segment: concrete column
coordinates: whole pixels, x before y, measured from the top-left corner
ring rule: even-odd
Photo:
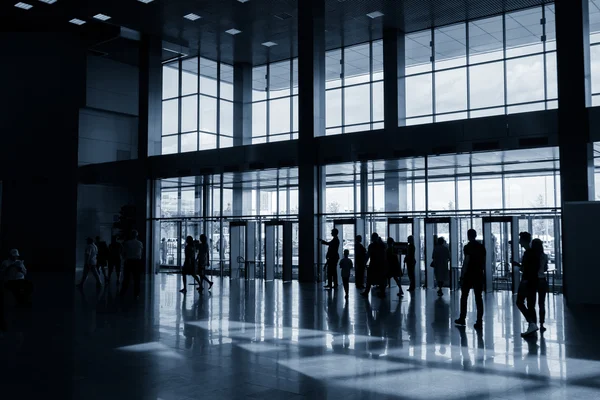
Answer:
[[[241,182],[242,175],[235,173],[235,181],[233,187],[231,210],[232,210],[231,215],[236,216],[247,216],[251,214],[252,208],[252,189],[251,184]],[[225,209],[228,205],[224,204]]]
[[[595,196],[593,166],[593,154],[589,134],[589,126],[587,108],[591,102],[590,58],[588,0],[562,0],[555,3],[556,25],[558,93],[558,121],[562,202],[593,200]]]
[[[396,130],[398,126],[404,126],[406,121],[405,86],[404,82],[405,66],[405,47],[404,34],[393,28],[385,28],[383,32],[383,48],[384,70],[384,126],[386,131],[392,131]]]
[[[325,25],[324,21],[325,9],[324,0],[312,0],[307,4],[298,2],[298,45],[299,93],[299,129],[298,150],[299,172],[299,282],[314,282],[314,266],[317,261],[316,241],[318,234],[318,227],[319,199],[325,195],[319,192],[319,181],[320,177],[315,162],[315,137],[325,135]]]
[[[407,210],[407,189],[405,174],[402,170],[403,160],[386,161],[386,170],[384,173],[384,185],[385,207],[386,212],[396,213]],[[390,231],[390,235],[397,241],[406,240],[401,238],[408,237],[407,226],[397,226],[396,231]]]
[[[249,145],[252,140],[252,65],[247,63],[236,63],[234,66],[234,124],[234,146]]]
[[[162,127],[162,40],[144,34],[140,42],[139,59],[139,104],[138,147],[138,159],[146,158],[149,156],[160,155],[162,151],[161,131]]]

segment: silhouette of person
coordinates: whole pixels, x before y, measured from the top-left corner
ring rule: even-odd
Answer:
[[[539,330],[537,323],[537,317],[535,308],[538,286],[538,275],[541,263],[541,253],[537,252],[531,248],[531,234],[528,232],[521,232],[519,235],[519,243],[525,250],[521,263],[513,262],[513,266],[521,266],[522,278],[518,288],[516,304],[519,309],[528,323],[528,327],[526,331],[521,334],[523,337],[532,335]],[[525,300],[528,303],[525,305]]]
[[[448,264],[450,260],[450,252],[448,247],[443,237],[439,237],[433,251],[432,258],[432,266],[434,270],[434,274],[438,288],[437,296],[442,296],[443,292],[442,290],[444,283],[449,281],[449,273]]]
[[[385,274],[386,250],[385,245],[377,233],[373,233],[371,236],[371,243],[368,248],[367,255],[367,261],[371,260],[367,272],[367,285],[365,291],[360,295],[367,297],[372,286],[377,285],[380,287],[379,293],[379,297],[385,297],[385,284],[386,278]]]
[[[355,254],[355,284],[357,289],[364,289],[364,284],[366,265],[366,261],[367,253],[366,249],[362,243],[362,235],[357,235],[355,239],[355,246],[354,250]]]
[[[344,258],[340,261],[340,265],[343,285],[345,293],[345,299],[348,299],[349,295],[349,282],[351,270],[353,268],[353,264],[349,257],[349,250],[345,248],[344,253]]]
[[[329,247],[326,254],[327,263],[327,267],[328,283],[325,287],[327,289],[336,289],[338,285],[337,264],[339,260],[339,250],[340,242],[338,236],[339,232],[337,228],[333,228],[331,232],[333,238],[330,242],[320,239],[321,244]]]
[[[545,325],[545,314],[546,316],[545,302],[548,290],[548,282],[545,274],[548,270],[548,257],[544,251],[543,242],[537,238],[532,241],[531,249],[540,257],[540,266],[538,272],[538,280],[537,284],[538,298],[539,314],[540,330],[542,333],[546,331]]]
[[[121,295],[125,294],[128,288],[131,278],[133,278],[134,284],[134,297],[138,298],[140,293],[141,285],[141,275],[143,271],[142,256],[144,247],[141,241],[138,240],[138,232],[134,229],[130,235],[130,239],[123,244],[125,261],[124,265],[123,282],[121,291]]]
[[[96,280],[96,284],[97,288],[101,288],[102,284],[97,268],[97,259],[98,251],[97,247],[94,243],[94,241],[90,236],[86,240],[87,244],[85,249],[84,262],[84,268],[82,277],[80,282],[76,287],[82,288],[85,282],[90,271],[91,271],[94,276]]]
[[[408,237],[408,244],[407,253],[404,259],[404,263],[407,267],[407,271],[410,283],[408,290],[410,292],[414,291],[416,286],[415,277],[416,257],[415,252],[416,254],[416,248],[414,244],[414,238],[412,235]]]
[[[116,236],[112,236],[111,242],[109,246],[108,271],[108,277],[106,281],[108,283],[110,283],[111,277],[114,269],[115,270],[117,279],[117,286],[120,284],[121,270],[123,252],[123,248],[122,244],[118,242]]]
[[[186,236],[186,245],[184,251],[185,257],[184,264],[182,270],[182,274],[183,288],[179,291],[182,293],[187,293],[187,275],[191,275],[198,285],[197,291],[202,292],[202,283],[198,277],[196,273],[196,248],[194,244],[193,236]]]
[[[206,281],[209,285],[208,290],[210,291],[214,283],[208,279],[206,275],[206,268],[208,268],[210,261],[210,253],[206,234],[201,234],[200,239],[198,246],[197,264],[198,268],[198,274],[202,281]],[[200,292],[202,292],[202,285],[200,282]]]
[[[477,236],[477,232],[473,229],[469,229],[467,233],[469,242],[463,247],[464,257],[462,272],[462,281],[460,311],[460,317],[454,322],[458,326],[466,326],[466,318],[468,298],[470,290],[473,289],[477,308],[477,320],[474,326],[477,330],[483,328],[483,320],[484,308],[482,295],[486,254],[486,250],[484,246],[476,240]]]
[[[394,239],[390,237],[387,240],[386,259],[388,268],[388,272],[389,278],[393,278],[397,285],[399,290],[397,296],[401,297],[404,295],[401,284],[401,280],[402,272],[397,252],[394,247]]]

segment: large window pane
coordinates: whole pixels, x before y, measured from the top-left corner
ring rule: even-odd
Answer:
[[[496,62],[470,67],[470,81],[469,85],[470,101],[470,107],[473,109],[496,106],[504,104],[504,66],[503,62]]]
[[[266,102],[252,103],[252,137],[266,136],[267,132],[266,122],[267,110]]]
[[[179,139],[178,135],[173,135],[175,136],[170,136],[162,137],[162,154],[165,155],[170,154],[174,154],[178,152],[178,139]]]
[[[182,109],[181,132],[196,131],[198,126],[198,97],[194,95],[182,98]]]
[[[332,88],[341,86],[341,49],[326,52],[326,61],[325,65],[326,69],[326,88]]]
[[[470,63],[475,63],[503,59],[503,24],[501,15],[496,17],[488,18],[469,22],[469,59]]]
[[[432,67],[431,58],[432,54],[431,43],[431,31],[429,30],[405,35],[405,55],[406,75],[431,71]]]
[[[544,74],[543,55],[537,55],[535,56],[526,57],[506,61],[507,89],[507,95],[508,103],[511,104],[534,101],[544,99]]]
[[[270,98],[275,98],[279,97],[290,96],[291,83],[290,78],[291,69],[290,60],[287,60],[283,62],[273,63],[269,65],[269,86],[268,84]]]
[[[162,98],[164,99],[176,97],[179,95],[179,77],[178,62],[172,62],[174,63],[165,64],[163,67],[163,85]]]
[[[266,66],[262,66],[258,67],[254,67],[252,71],[252,100],[255,101],[263,100],[267,98],[267,89],[268,85],[267,78],[267,70]]]
[[[203,58],[200,58],[200,89],[201,93],[213,96],[217,96],[217,85],[218,79],[217,68],[217,62]]]
[[[298,60],[296,57],[292,62],[292,94],[297,96],[298,92]]]
[[[600,45],[596,45],[591,47],[590,51],[591,69],[591,79],[592,93],[600,93]]]
[[[546,51],[556,50],[556,39],[555,16],[555,9],[554,4],[549,4],[545,6],[546,34]]]
[[[185,59],[187,60],[182,61],[182,96],[198,93],[198,58]]]
[[[373,81],[379,80],[383,80],[383,40],[373,41],[372,44],[372,77]]]
[[[590,43],[600,43],[600,2],[597,0],[590,0],[589,7],[589,23],[590,39]]]
[[[428,115],[432,114],[432,74],[425,74],[406,78],[405,77],[406,103],[406,116],[409,117]]]
[[[473,209],[477,210],[488,209],[502,209],[502,178],[474,178],[472,182]]]
[[[220,76],[220,98],[233,101],[234,92],[233,85],[234,71],[232,66],[225,64],[221,63]]]
[[[211,132],[216,133],[217,129],[217,101],[215,98],[204,96],[200,96],[200,130],[207,132]]]
[[[211,134],[202,132],[200,134],[200,150],[204,150],[215,149],[217,148],[217,137],[215,134]]]
[[[192,133],[186,134],[181,135],[181,152],[188,152],[195,151],[197,150],[198,142],[197,144],[198,137],[196,132]]]
[[[546,208],[554,206],[554,179],[552,174],[545,176],[508,177],[505,179],[506,203],[506,208]]]
[[[546,53],[546,70],[547,92],[547,99],[555,99],[558,97],[557,80],[557,65],[556,52]]]
[[[429,197],[428,206],[429,210],[441,211],[442,210],[456,210],[455,197],[455,183],[453,179],[451,180],[444,180],[436,181],[430,180],[428,183],[428,199]]]
[[[334,127],[342,125],[341,112],[341,92],[340,88],[335,90],[328,90],[326,93],[326,127]]]
[[[435,79],[436,93],[436,113],[442,113],[456,111],[466,110],[467,106],[467,89],[466,68],[460,68],[460,69],[445,71],[436,73]]]
[[[434,33],[435,65],[435,69],[442,69],[465,65],[466,63],[466,25],[462,23],[437,29],[436,28]]]
[[[292,99],[292,111],[293,127],[293,131],[296,132],[299,130],[298,125],[298,96],[293,96]]]
[[[541,40],[542,34],[542,27],[541,23],[542,17],[542,7],[537,7],[529,9],[505,14],[506,34],[506,51],[507,57],[512,57],[522,55],[535,53],[543,51],[543,44]]]
[[[345,117],[344,124],[347,125],[370,122],[370,89],[368,84],[366,85],[362,85],[346,88],[344,98],[344,107]]]
[[[164,101],[162,105],[162,135],[166,135],[176,133],[178,133],[179,121],[179,100],[177,99],[172,100]]]
[[[233,147],[233,137],[226,136],[220,135],[220,148],[228,148]]]
[[[220,129],[219,133],[222,135],[226,135],[233,136],[233,103],[225,100],[220,100]]]
[[[373,83],[373,87],[372,91],[373,97],[372,101],[373,113],[373,121],[383,121],[384,117],[384,93],[383,82],[377,82]]]
[[[269,101],[269,125],[269,135],[272,135],[281,133],[290,132],[290,99],[291,98],[287,97],[282,99],[272,100]]]
[[[370,47],[369,43],[348,47],[344,49],[344,85],[351,85],[361,83],[369,82],[370,78]]]

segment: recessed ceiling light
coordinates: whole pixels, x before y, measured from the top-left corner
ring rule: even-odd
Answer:
[[[32,8],[33,6],[29,4],[21,2],[19,2],[15,4],[15,7],[20,8],[26,10],[28,10]]]
[[[237,29],[233,28],[231,29],[230,29],[226,31],[225,32],[231,35],[236,35],[240,33],[241,33],[241,31]]]
[[[52,4],[56,3],[57,0],[38,0],[40,1],[47,4]]]
[[[195,21],[201,18],[199,15],[192,13],[188,14],[183,17],[189,20],[194,21]]]
[[[384,15],[381,11],[376,11],[366,14],[369,18],[374,19],[380,17]]]
[[[103,21],[106,21],[110,19],[111,17],[107,15],[102,14],[100,13],[101,14],[96,14],[93,18]]]
[[[262,45],[268,47],[272,47],[277,45],[277,43],[271,41],[267,41],[267,42],[262,43]]]
[[[138,0],[138,1],[143,3],[146,4],[153,2],[155,0]]]
[[[249,1],[250,0],[238,0],[238,2],[243,3],[245,3]]]
[[[69,21],[71,23],[77,25],[82,25],[86,23],[86,21],[85,21],[77,18],[73,18],[73,19]]]

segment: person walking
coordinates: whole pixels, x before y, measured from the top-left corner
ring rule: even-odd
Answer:
[[[371,243],[368,248],[367,253],[367,261],[369,261],[369,265],[367,271],[367,283],[365,291],[361,295],[365,297],[369,295],[371,287],[377,285],[380,287],[379,297],[385,297],[385,283],[386,279],[385,270],[385,264],[386,252],[385,245],[377,233],[373,233],[371,236]]]
[[[345,249],[343,254],[344,258],[339,263],[341,270],[342,280],[345,293],[345,299],[348,299],[349,295],[349,282],[351,270],[353,266],[352,260],[349,257],[349,250]]]
[[[127,292],[131,278],[133,279],[134,287],[134,298],[139,298],[141,282],[141,275],[143,271],[142,256],[144,247],[141,241],[138,240],[138,231],[132,230],[129,240],[125,241],[123,245],[124,251],[124,259],[125,257],[124,265],[123,282],[121,291],[121,295],[123,295]]]
[[[184,252],[185,256],[184,264],[182,270],[182,274],[183,288],[179,291],[182,293],[187,293],[187,276],[191,275],[193,279],[197,282],[198,286],[197,290],[200,292],[202,291],[202,284],[196,273],[196,248],[194,244],[194,240],[192,236],[187,236],[186,240],[186,244]]]
[[[96,236],[95,241],[96,246],[98,250],[97,261],[97,267],[99,271],[103,276],[105,283],[108,279],[106,269],[108,262],[109,254],[109,250],[108,246],[106,242],[102,240],[100,236]]]
[[[210,291],[212,287],[214,282],[209,280],[206,275],[206,269],[208,268],[210,260],[209,259],[209,247],[207,237],[205,234],[201,234],[200,238],[200,242],[198,246],[197,264],[198,268],[198,273],[201,281],[206,281],[209,285],[208,290]],[[204,291],[203,290],[202,283],[200,283],[200,292]]]
[[[439,237],[433,251],[432,259],[432,263],[431,267],[433,268],[436,281],[438,288],[437,296],[443,296],[443,292],[442,290],[444,283],[449,281],[449,273],[448,264],[450,260],[450,252],[448,247],[443,237]]]
[[[402,272],[400,263],[396,249],[394,247],[394,239],[390,237],[387,240],[386,258],[388,270],[388,277],[395,280],[399,290],[396,296],[400,297],[404,295],[403,290],[401,284],[401,280]]]
[[[469,292],[473,288],[477,309],[477,320],[474,327],[477,331],[483,328],[483,321],[484,309],[482,293],[483,289],[484,274],[486,255],[486,250],[484,246],[476,240],[477,236],[477,232],[473,229],[469,229],[467,233],[469,243],[463,247],[464,259],[462,270],[462,278],[460,308],[460,314],[459,318],[455,320],[455,324],[460,327],[466,326],[466,318]]]
[[[87,244],[85,249],[84,258],[84,268],[82,277],[80,283],[76,286],[82,289],[85,282],[90,271],[91,271],[94,276],[96,280],[96,284],[97,288],[101,288],[102,284],[100,276],[97,267],[97,259],[98,251],[97,247],[94,243],[94,241],[90,236],[86,240]]]
[[[329,247],[326,254],[327,263],[327,267],[328,283],[325,287],[327,289],[337,289],[338,283],[337,266],[339,259],[339,250],[340,242],[338,236],[339,232],[337,228],[333,228],[331,232],[332,237],[332,241],[327,241],[320,239],[321,244]]]
[[[355,284],[357,289],[364,289],[364,285],[366,266],[366,261],[367,251],[362,242],[362,235],[357,235],[355,239],[355,246],[354,250],[355,254]]]
[[[548,271],[548,257],[545,253],[543,243],[540,239],[537,238],[532,240],[531,248],[540,256],[540,266],[538,272],[537,291],[538,297],[540,332],[546,332],[545,323],[545,314],[546,316],[545,302],[548,291],[548,284],[546,276],[546,272]]]
[[[532,335],[539,330],[537,323],[537,318],[535,306],[538,288],[538,276],[541,263],[541,255],[531,248],[531,234],[528,232],[521,232],[519,235],[519,243],[525,251],[521,263],[513,261],[513,266],[521,267],[522,275],[517,294],[516,304],[528,324],[527,329],[520,336],[525,337]]]
[[[117,241],[117,237],[113,235],[109,246],[108,267],[108,277],[106,281],[107,284],[110,284],[111,277],[114,269],[116,273],[116,278],[117,286],[120,284],[121,270],[123,251],[123,245]]]
[[[412,235],[407,237],[408,244],[407,253],[404,259],[404,263],[406,266],[407,272],[409,279],[410,284],[408,290],[410,292],[414,292],[416,284],[415,280],[416,280],[415,276],[416,258],[416,248],[414,242],[414,238]]]

